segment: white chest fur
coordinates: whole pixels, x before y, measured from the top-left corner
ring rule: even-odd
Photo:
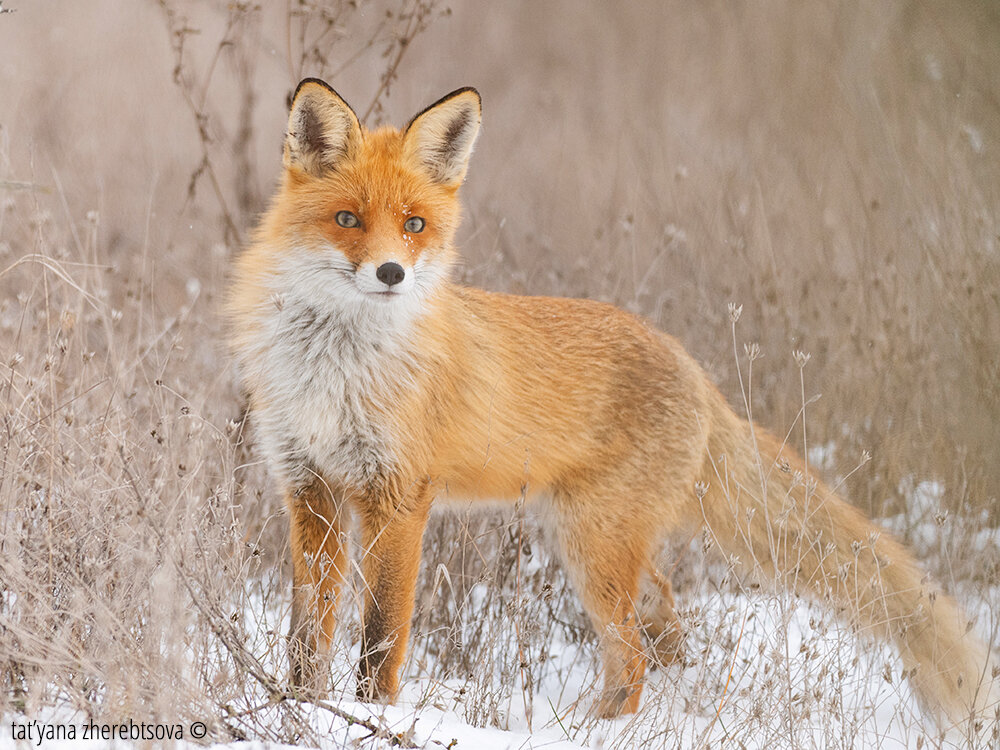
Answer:
[[[329,481],[360,487],[391,471],[395,462],[391,429],[385,409],[399,388],[405,388],[409,370],[403,335],[370,316],[351,316],[342,309],[318,306],[296,298],[276,305],[266,321],[267,339],[260,372],[248,373],[259,394],[256,418],[262,446],[273,467],[284,481],[294,484],[305,481],[316,471]]]
[[[244,383],[254,395],[254,420],[261,447],[278,479],[289,488],[312,479],[316,473],[334,484],[362,486],[390,473],[396,463],[390,407],[401,392],[411,386],[416,357],[412,338],[415,322],[424,312],[428,296],[440,275],[423,269],[414,291],[391,299],[364,293],[356,282],[354,267],[332,247],[319,252],[300,249],[286,252],[262,285],[249,287],[247,294],[257,300],[252,317],[252,333],[243,337],[244,347],[236,353]]]

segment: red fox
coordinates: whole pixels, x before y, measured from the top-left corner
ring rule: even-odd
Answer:
[[[587,300],[513,296],[462,286],[449,280],[460,213],[458,195],[481,123],[481,97],[472,87],[454,91],[416,115],[405,128],[365,129],[350,106],[325,82],[306,78],[295,91],[284,145],[282,182],[249,247],[238,260],[227,303],[232,343],[261,446],[288,505],[294,580],[289,652],[293,685],[320,691],[317,656],[330,646],[339,587],[348,569],[343,530],[349,509],[359,516],[366,592],[357,694],[366,699],[393,700],[408,639],[425,523],[436,496],[492,499],[545,498],[563,561],[601,642],[604,687],[593,708],[602,718],[637,711],[646,663],[643,629],[663,634],[678,649],[681,635],[669,584],[661,579],[656,621],[644,623],[636,606],[641,575],[657,577],[652,560],[665,535],[702,527],[735,560],[834,607],[861,628],[895,641],[915,690],[939,718],[959,724],[997,703],[990,653],[973,635],[956,603],[928,582],[910,553],[826,487],[807,478],[804,464],[768,433],[737,416],[700,367],[675,339],[611,305]]]

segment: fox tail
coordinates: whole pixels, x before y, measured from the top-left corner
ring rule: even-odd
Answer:
[[[782,585],[833,605],[862,630],[893,641],[899,649],[908,678],[922,701],[943,725],[965,726],[971,717],[992,718],[1000,703],[991,654],[974,633],[958,605],[925,576],[912,554],[826,486],[810,478],[801,459],[785,450],[775,437],[736,416],[719,395],[712,408],[708,445],[710,452],[697,487],[703,520],[722,550]]]

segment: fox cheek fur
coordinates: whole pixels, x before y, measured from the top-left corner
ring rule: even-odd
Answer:
[[[997,705],[991,654],[969,629],[959,606],[926,579],[912,555],[824,484],[798,481],[808,469],[780,440],[738,416],[678,341],[619,309],[594,301],[501,295],[455,284],[448,279],[459,212],[458,195],[481,122],[480,96],[472,88],[455,91],[418,114],[404,129],[365,130],[344,100],[322,81],[307,78],[296,90],[285,141],[283,181],[250,246],[237,260],[228,301],[231,341],[261,447],[282,490],[289,514],[294,583],[289,652],[292,682],[301,689],[324,690],[320,656],[333,638],[336,600],[348,567],[344,514],[354,512],[360,521],[365,599],[357,692],[364,698],[393,698],[408,640],[423,533],[431,504],[437,495],[533,502],[542,499],[569,576],[600,639],[605,683],[594,709],[602,717],[634,712],[639,704],[646,663],[643,636],[654,635],[662,656],[677,657],[683,646],[670,583],[652,565],[664,536],[704,528],[732,560],[844,612],[850,622],[896,644],[917,693],[941,721],[960,723]],[[650,617],[640,617],[638,584],[642,576],[652,577],[661,596]]]

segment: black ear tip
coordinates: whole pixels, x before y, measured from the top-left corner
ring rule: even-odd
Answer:
[[[482,107],[482,97],[477,88],[469,86],[471,87],[464,87],[457,90],[445,97],[446,100],[456,96],[468,93],[474,95],[481,111]]]
[[[343,98],[327,83],[321,79],[314,77],[306,77],[300,81],[288,101],[290,108],[302,90],[306,86],[314,84],[319,86],[343,101]]]
[[[404,132],[408,131],[415,121],[427,112],[448,101],[459,96],[469,93],[474,94],[480,115],[482,112],[482,99],[480,94],[476,88],[472,87],[464,87],[453,91],[436,101],[419,112],[407,123]]]

